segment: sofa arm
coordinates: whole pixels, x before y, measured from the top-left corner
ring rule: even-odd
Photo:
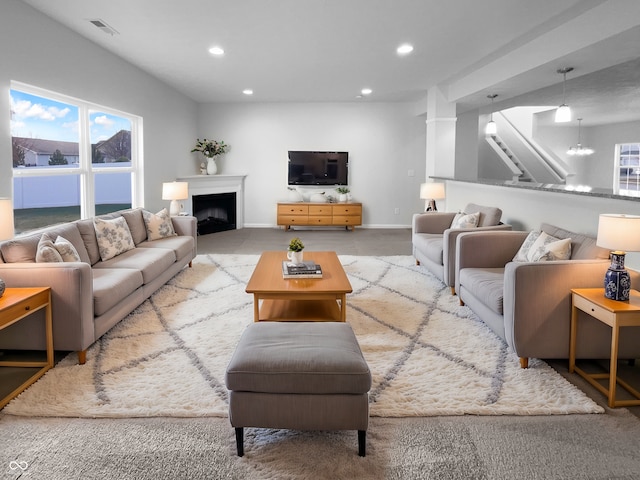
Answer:
[[[197,236],[197,224],[195,216],[173,216],[171,218],[175,232],[179,235],[184,236],[191,236],[195,239]]]
[[[568,358],[571,306],[571,288],[582,288],[603,287],[604,277],[610,263],[606,260],[574,260],[543,262],[511,262],[505,266],[503,307],[505,327],[505,338],[508,344],[520,357],[555,358]]]
[[[82,262],[66,262],[64,263],[0,263],[0,276],[8,287],[51,287],[52,297],[53,340],[55,350],[83,351],[95,341],[92,276],[90,264]],[[20,323],[15,325],[13,334],[2,335],[2,348],[9,348],[13,345],[23,348],[44,349],[44,328],[40,321],[36,324],[43,329],[42,335],[36,331],[20,332]]]
[[[412,218],[412,233],[443,234],[446,229],[450,228],[452,222],[456,214],[457,213],[441,212],[424,212],[426,213],[414,214]]]
[[[474,233],[488,231],[512,231],[512,226],[508,224],[500,224],[501,225],[462,229],[448,229],[444,231],[443,242],[443,253],[444,275],[443,282],[450,287],[455,287],[456,252],[456,248],[457,238],[464,233]]]

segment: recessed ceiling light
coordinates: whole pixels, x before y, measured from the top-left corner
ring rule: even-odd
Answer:
[[[361,91],[362,95],[368,95],[372,93],[372,89],[368,88],[363,88]]]
[[[406,55],[412,52],[414,48],[412,45],[408,44],[401,44],[397,49],[397,53],[400,55]]]
[[[242,93],[246,95],[253,95],[253,93],[254,93],[252,89],[244,89]]]
[[[216,56],[220,56],[224,55],[224,49],[218,46],[214,46],[209,49],[209,53]]]

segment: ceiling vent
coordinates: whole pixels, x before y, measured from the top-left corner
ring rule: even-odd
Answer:
[[[88,21],[100,29],[104,32],[112,36],[119,33],[105,22],[103,20],[99,19],[92,19]]]

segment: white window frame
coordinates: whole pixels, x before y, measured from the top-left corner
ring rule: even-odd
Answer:
[[[623,189],[620,184],[620,170],[621,166],[620,162],[621,158],[621,147],[625,145],[633,145],[640,144],[640,141],[636,142],[626,142],[615,145],[614,171],[613,174],[613,193],[619,195],[629,196],[634,197],[640,197],[640,190],[633,190]]]
[[[108,107],[54,92],[41,88],[15,81],[10,81],[10,90],[17,90],[30,94],[73,105],[78,107],[79,147],[79,163],[77,167],[71,167],[63,169],[49,169],[45,167],[13,168],[13,177],[36,177],[60,175],[80,175],[80,196],[81,218],[90,218],[95,216],[95,174],[131,173],[131,202],[133,208],[143,206],[144,202],[143,121],[142,117]],[[105,167],[92,163],[90,129],[90,111],[96,111],[125,118],[131,122],[131,165],[122,167],[116,166]]]

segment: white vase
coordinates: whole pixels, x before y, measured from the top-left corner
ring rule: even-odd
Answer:
[[[297,265],[298,264],[302,264],[303,262],[303,251],[294,252],[289,250],[287,253],[287,257],[290,262]]]
[[[346,193],[342,193],[344,194],[339,194],[339,202],[347,202],[347,200],[348,198]]]
[[[216,162],[215,161],[215,157],[207,157],[207,164],[206,168],[208,176],[209,175],[215,175],[218,171]]]

